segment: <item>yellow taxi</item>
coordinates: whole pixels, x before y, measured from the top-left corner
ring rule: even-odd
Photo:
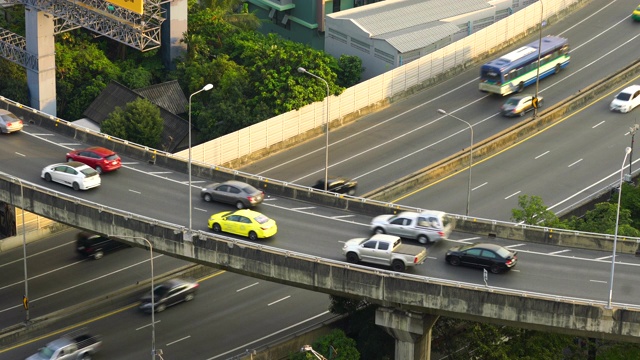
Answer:
[[[631,15],[632,19],[636,21],[640,21],[640,5],[638,5]]]
[[[208,227],[215,232],[224,232],[244,236],[253,241],[263,238],[268,238],[274,236],[277,232],[277,226],[275,221],[256,211],[248,209],[242,209],[234,211],[225,211],[211,215],[208,221]]]

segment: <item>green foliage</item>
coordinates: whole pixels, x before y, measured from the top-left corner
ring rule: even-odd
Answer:
[[[125,109],[118,107],[105,119],[101,125],[101,131],[113,136],[131,141],[141,145],[157,148],[160,142],[164,124],[160,114],[160,110],[153,104],[145,99],[139,98],[127,104]]]
[[[583,218],[579,218],[573,217],[567,221],[567,227],[579,231],[607,234],[615,234],[617,209],[617,202],[609,202],[607,203],[600,203],[596,204],[594,209],[587,211]],[[627,236],[640,237],[640,232],[632,226],[631,213],[630,209],[624,209],[621,205],[618,228],[618,234],[622,236]]]
[[[524,222],[525,224],[554,227],[560,227],[560,222],[555,214],[546,207],[539,196],[534,196],[522,195],[518,197],[518,208],[512,209],[512,215],[511,220],[515,222]]]
[[[354,340],[347,337],[342,330],[337,329],[322,337],[311,345],[312,349],[329,360],[360,360],[360,354],[356,348],[356,344]],[[296,353],[289,355],[289,360],[318,359],[309,351]]]
[[[121,70],[110,61],[95,43],[89,42],[85,34],[79,33],[79,35],[62,37],[62,41],[56,42],[56,74],[57,108],[58,116],[65,119],[73,120],[81,118],[84,111],[106,86],[110,81],[118,79]]]
[[[343,87],[348,88],[357,84],[360,82],[362,73],[366,69],[362,67],[362,61],[360,57],[348,55],[341,55],[338,61],[338,66],[339,68],[337,81],[339,86]]]
[[[20,103],[28,105],[30,104],[29,97],[29,92],[26,77],[26,70],[22,67],[14,63],[4,59],[0,59],[0,80],[0,95],[11,99]]]

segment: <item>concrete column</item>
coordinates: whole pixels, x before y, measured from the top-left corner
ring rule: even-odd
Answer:
[[[431,335],[432,327],[440,316],[380,307],[376,310],[376,317],[375,319],[376,325],[383,326],[384,330],[396,339],[395,352],[395,360],[429,360],[431,351]]]
[[[36,10],[35,8],[25,7],[25,19],[26,49],[27,53],[35,55],[38,59],[37,69],[31,69],[27,67],[27,79],[30,96],[30,106],[48,114],[56,116],[57,111],[56,102],[55,55],[54,28],[54,19],[52,15]]]
[[[163,61],[166,68],[175,69],[176,65],[175,62],[176,58],[184,54],[187,49],[186,44],[181,41],[188,29],[188,0],[173,0],[162,5],[166,12],[166,18],[161,27],[161,49]]]

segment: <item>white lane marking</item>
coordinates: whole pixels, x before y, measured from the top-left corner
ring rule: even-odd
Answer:
[[[466,243],[471,242],[475,240],[481,239],[481,237],[471,237],[473,238],[459,239],[460,240],[446,239],[447,240],[453,242],[462,243]]]
[[[90,284],[94,281],[108,277],[132,268],[141,264],[145,263],[149,261],[149,259],[147,259],[134,264],[133,264],[109,273],[105,274],[99,276],[81,283],[78,283],[74,285],[43,296],[35,299],[30,299],[30,303],[36,302],[71,290],[77,288],[81,286]],[[1,310],[0,309],[0,313],[18,308],[22,308],[23,306],[22,302],[19,303],[21,304]],[[164,255],[157,255],[152,259],[156,259]]]
[[[564,249],[566,250],[561,250],[549,253],[549,255],[554,255],[567,252],[572,251],[568,249]]]
[[[437,260],[438,258],[437,257],[427,256],[428,259],[432,259]]]
[[[28,255],[27,259],[33,258],[39,255],[45,254],[56,249],[69,246],[71,244],[75,244],[75,241],[72,241],[53,247],[47,249],[39,252]],[[13,264],[18,263],[24,263],[24,258],[20,258],[13,261],[7,262],[3,264],[0,264],[0,268]],[[74,263],[66,265],[60,269],[64,268],[71,265],[77,264],[88,260],[86,259]],[[30,276],[29,275],[29,279],[39,277],[40,275]],[[23,284],[24,282],[23,280],[18,283]],[[50,272],[56,271],[55,269]],[[4,287],[0,288],[0,289],[4,289]]]
[[[20,156],[25,157],[27,156],[21,153],[16,152],[14,153]]]
[[[488,182],[484,182],[484,183],[477,186],[473,188],[472,187],[472,191],[476,191],[475,190],[480,188],[488,184]]]
[[[513,245],[504,246],[507,248],[510,248],[522,246],[528,245],[530,244],[515,244]]]
[[[605,260],[609,259],[613,257],[612,255],[607,255],[609,256],[599,257],[601,258],[596,258],[596,260]]]
[[[238,292],[243,291],[259,284],[259,282],[256,282],[252,284],[244,287],[237,290],[235,291]]]
[[[583,160],[582,158],[578,160],[573,163],[569,164],[568,167],[571,167],[577,164]]]
[[[303,207],[299,208],[294,208],[291,210],[307,210],[314,209],[317,207]]]
[[[285,297],[280,299],[268,304],[268,306],[270,306],[274,304],[278,303],[287,299],[291,297],[292,296],[287,296]]]
[[[135,165],[139,164],[139,162],[121,162],[122,165]]]
[[[156,175],[166,174],[170,174],[173,172],[167,171],[163,172],[148,172],[149,174]]]
[[[65,146],[79,146],[83,144],[79,143],[60,143],[60,145]]]
[[[141,192],[139,191],[137,191],[130,189],[127,191],[132,192],[137,194],[141,194]]]
[[[595,128],[605,123],[605,121],[602,121],[598,123],[591,127],[594,128]]]
[[[535,157],[534,159],[538,159],[545,155],[549,153],[551,151],[547,151]]]
[[[518,191],[504,198],[506,200],[521,193],[521,191]]]
[[[27,132],[22,132],[25,133],[36,136],[55,136],[55,134],[39,133],[35,133],[31,134]]]
[[[213,360],[217,359],[221,357],[225,357],[227,354],[235,352],[239,350],[245,350],[252,345],[279,334],[287,331],[298,326],[314,320],[325,315],[329,314],[329,311],[326,311],[307,319],[291,325],[287,327],[274,332],[263,337],[247,343],[221,354],[209,358],[206,360]]]
[[[356,215],[342,215],[338,216],[334,216],[331,218],[344,218],[353,217]]]
[[[147,327],[151,326],[152,325],[151,321],[150,323],[135,329],[136,331],[144,329]],[[161,322],[161,320],[158,320],[157,322],[156,320],[154,324],[157,324]]]
[[[194,209],[202,212],[207,212],[207,210],[205,209],[203,209],[195,207]]]
[[[187,339],[191,337],[190,335],[179,339],[172,342],[167,343],[166,345],[167,347],[179,342]]]
[[[607,282],[608,281],[596,280],[588,280],[591,282],[601,283],[606,284]]]

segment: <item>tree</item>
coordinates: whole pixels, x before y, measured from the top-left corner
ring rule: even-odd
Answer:
[[[534,196],[522,195],[518,197],[518,204],[519,208],[512,209],[512,215],[511,220],[515,222],[522,222],[526,224],[553,227],[560,227],[560,222],[556,215],[545,206],[542,200],[539,196]]]
[[[348,55],[341,55],[338,61],[339,70],[337,80],[338,85],[343,87],[348,88],[357,84],[360,82],[362,73],[366,69],[362,67],[362,61],[360,57]]]
[[[356,342],[350,338],[340,329],[337,329],[320,338],[311,345],[312,349],[323,356],[327,359],[338,360],[360,360],[360,355],[356,347]],[[300,352],[289,355],[289,360],[317,359],[314,355],[309,352]]]
[[[164,125],[159,108],[144,98],[139,98],[127,104],[124,109],[118,107],[105,119],[101,125],[101,132],[117,137],[145,146],[157,148],[160,143]]]

